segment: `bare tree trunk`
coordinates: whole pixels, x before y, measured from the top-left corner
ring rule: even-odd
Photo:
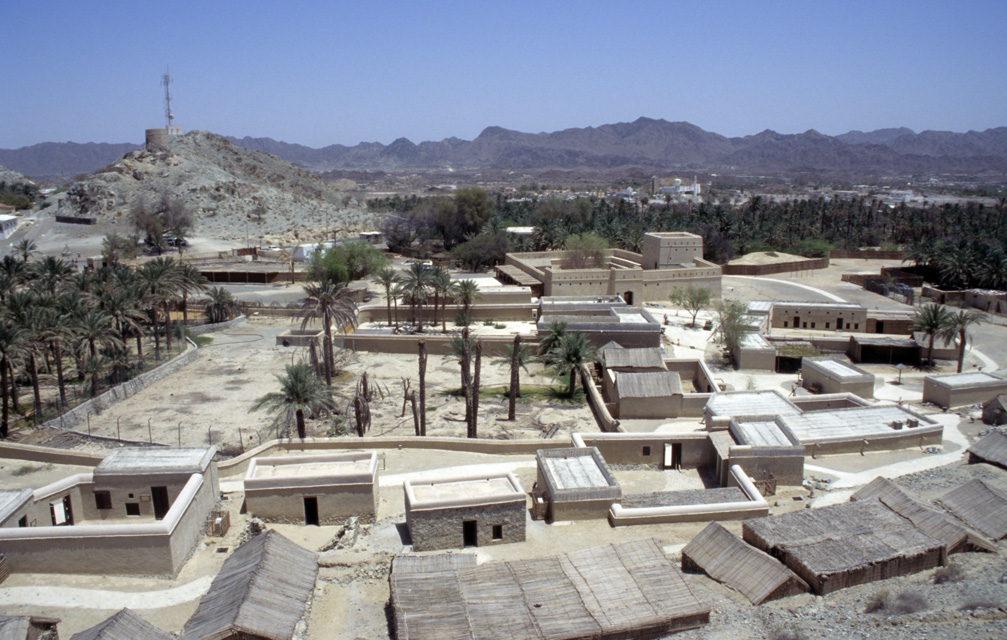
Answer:
[[[155,360],[160,361],[160,339],[159,330],[158,313],[156,307],[153,307],[151,315],[152,315],[153,331],[155,342]]]
[[[303,411],[304,410],[298,409],[295,412],[296,426],[298,437],[302,440],[306,438],[306,430],[305,419]]]
[[[409,392],[409,400],[411,404],[414,425],[414,429],[417,436],[423,435],[420,431],[421,428],[419,418],[419,413],[417,405],[416,394],[415,392]]]
[[[316,376],[320,376],[325,375],[321,367],[318,359],[316,342],[312,339],[309,343],[309,356],[310,364]]]
[[[52,348],[56,367],[58,387],[61,406],[65,408],[68,404],[66,396],[65,382],[63,374],[62,359],[62,351],[53,343]]]
[[[33,390],[34,410],[33,423],[37,425],[42,417],[42,404],[40,394],[37,360],[33,353],[29,355],[29,364]]]
[[[513,422],[516,418],[516,400],[519,390],[520,381],[519,376],[519,369],[520,365],[519,358],[519,354],[521,346],[521,339],[520,335],[515,335],[511,361],[511,373],[508,416],[508,420]]]
[[[425,387],[426,383],[427,351],[426,345],[424,340],[420,340],[418,344],[419,372],[419,435],[426,436],[426,391]]]
[[[21,410],[19,396],[19,389],[17,383],[15,371],[12,362],[8,359],[8,363],[10,386],[11,403],[13,411],[20,413]]]
[[[165,329],[166,349],[168,353],[168,357],[170,358],[170,353],[172,346],[172,324],[170,316],[170,308],[169,304],[166,300],[164,304],[165,310]]]
[[[470,428],[468,437],[473,438],[478,438],[478,416],[479,402],[482,343],[477,340],[474,347],[475,355],[474,370],[474,374],[471,391],[471,403],[472,407]]]
[[[468,327],[464,327],[462,334],[463,349],[461,377],[462,389],[462,393],[465,405],[465,420],[467,427],[467,432],[470,428],[471,420],[471,399],[470,392],[471,386],[470,382],[471,372],[471,356]]]
[[[4,439],[8,436],[9,424],[8,389],[8,371],[6,357],[0,365],[0,395],[2,395],[2,418],[0,418],[0,439]]]

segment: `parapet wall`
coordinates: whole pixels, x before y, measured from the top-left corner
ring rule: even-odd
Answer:
[[[362,334],[355,333],[332,337],[336,347],[355,351],[417,355],[419,341],[424,339],[429,355],[453,355],[450,345],[453,335],[438,333],[403,335]],[[478,340],[483,343],[483,356],[490,356],[504,353],[506,345],[513,345],[513,336],[479,336]],[[522,336],[522,343],[530,348],[537,347],[539,340],[538,336]],[[414,362],[406,366],[415,366]]]

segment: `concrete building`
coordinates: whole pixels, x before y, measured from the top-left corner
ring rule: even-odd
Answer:
[[[404,481],[403,486],[408,527],[414,551],[421,551],[491,545],[524,541],[526,526],[526,495],[513,473],[492,473],[479,475],[461,475],[430,481]]]
[[[679,373],[671,371],[661,371],[659,372],[627,372],[616,374],[614,382],[616,410],[616,417],[622,419],[647,419],[676,417],[682,414],[683,392]]]
[[[595,298],[576,296],[571,298],[559,297],[545,297],[541,299],[537,327],[540,336],[548,333],[553,323],[561,322],[566,324],[568,331],[584,333],[596,348],[615,342],[626,348],[659,348],[663,331],[659,322],[645,308],[629,306],[617,296]]]
[[[0,239],[7,239],[13,234],[17,227],[18,217],[14,215],[4,214],[0,213]]]
[[[316,525],[340,524],[348,517],[355,516],[366,522],[373,522],[377,516],[378,488],[377,453],[357,450],[353,452],[319,455],[263,457],[251,460],[244,481],[246,508],[249,513],[270,522]]]
[[[667,301],[673,291],[693,287],[709,289],[717,299],[721,292],[721,267],[702,259],[702,240],[700,236],[679,232],[644,234],[644,254],[615,249],[611,250],[604,266],[590,269],[564,269],[562,265],[565,253],[561,251],[517,253],[506,254],[505,266],[524,273],[542,284],[542,296],[596,296],[619,295],[629,304],[639,304],[648,301]]]
[[[749,369],[769,371],[775,371],[776,366],[777,352],[774,346],[758,333],[748,332],[741,338],[737,352],[732,355],[737,369]]]
[[[875,376],[852,365],[829,357],[806,357],[802,359],[801,381],[802,387],[818,394],[851,393],[863,398],[873,398],[875,382]]]
[[[152,448],[124,448],[113,451],[91,472],[75,474],[34,491],[4,492],[0,497],[0,552],[6,556],[12,570],[30,572],[175,576],[202,537],[208,517],[220,498],[216,465],[212,460],[215,448],[182,449]]]
[[[809,329],[866,332],[867,320],[867,309],[858,304],[846,303],[773,302],[770,317],[770,326],[774,328]]]
[[[945,408],[985,403],[1007,392],[1007,379],[991,374],[983,372],[974,372],[970,373],[925,376],[924,380],[923,401]]]
[[[540,499],[544,506],[545,512],[543,516],[553,521],[596,519],[606,518],[612,504],[619,501],[622,496],[622,490],[608,468],[603,457],[596,446],[558,449],[545,449],[537,451],[537,491],[533,493],[538,507]]]

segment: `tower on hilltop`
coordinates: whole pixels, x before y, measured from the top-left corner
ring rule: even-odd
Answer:
[[[173,125],[174,115],[171,108],[171,102],[170,85],[172,80],[169,72],[166,67],[166,72],[162,78],[162,84],[164,88],[164,97],[166,125],[165,132],[169,136],[181,135],[181,127]]]

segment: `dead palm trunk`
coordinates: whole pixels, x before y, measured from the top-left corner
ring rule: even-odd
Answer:
[[[31,353],[29,356],[29,365],[33,390],[34,410],[33,423],[37,425],[42,417],[42,405],[40,395],[37,360],[35,354]]]
[[[160,339],[159,330],[158,313],[156,307],[156,306],[151,308],[151,315],[153,327],[153,332],[155,343],[155,360],[160,361]]]
[[[482,347],[481,341],[476,341],[474,349],[475,353],[474,372],[473,380],[470,391],[472,408],[468,436],[470,438],[477,438],[477,437],[480,379]]]
[[[304,412],[300,408],[295,411],[295,416],[296,426],[298,437],[302,440],[306,438],[306,430]]]
[[[465,405],[465,420],[467,427],[467,433],[470,429],[471,419],[471,403],[470,390],[471,386],[470,382],[471,372],[471,354],[468,330],[466,326],[462,333],[462,368],[461,373],[462,393]]]
[[[68,405],[66,394],[62,363],[62,352],[54,342],[51,346],[56,367],[58,387],[61,406],[66,408]]]
[[[426,421],[425,402],[426,398],[425,389],[426,380],[427,352],[426,346],[424,340],[420,340],[418,344],[419,372],[419,426],[418,431],[421,436],[426,436]]]
[[[164,301],[165,317],[165,326],[166,348],[169,358],[172,346],[172,324],[170,316],[170,307],[168,301]]]
[[[2,418],[0,418],[0,439],[6,438],[8,434],[9,424],[8,389],[8,371],[6,358],[0,364],[0,394],[2,394]]]
[[[98,366],[97,356],[95,343],[91,341],[90,346],[91,362],[90,364],[93,369],[92,374],[91,394],[92,398],[97,397],[98,383],[98,374],[100,369]]]
[[[8,365],[10,385],[10,390],[12,409],[16,412],[20,413],[21,410],[19,398],[19,389],[17,383],[15,372],[12,361],[8,360]]]
[[[323,314],[325,342],[323,346],[323,356],[325,369],[326,383],[329,387],[332,384],[333,362],[332,342],[330,320],[327,309]]]
[[[519,378],[519,367],[520,365],[519,358],[521,346],[521,339],[520,335],[515,335],[511,360],[511,373],[508,415],[508,420],[513,422],[516,418],[516,400],[519,390],[520,381]]]

